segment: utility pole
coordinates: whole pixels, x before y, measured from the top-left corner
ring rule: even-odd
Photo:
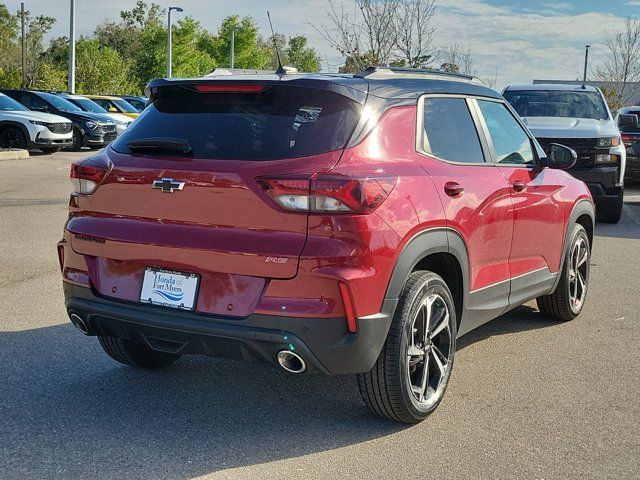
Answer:
[[[243,29],[240,27],[231,27],[230,31],[231,31],[230,53],[230,68],[233,69],[234,67],[235,45],[235,32]]]
[[[588,56],[590,45],[586,45],[585,48],[585,53],[584,70],[582,88],[586,89],[587,74],[588,62]]]
[[[22,58],[22,88],[26,88],[26,41],[25,20],[25,16],[24,3],[21,3],[21,36]]]
[[[171,79],[172,73],[172,40],[171,17],[171,12],[175,10],[177,12],[183,12],[183,8],[173,6],[168,8],[167,45],[167,56],[166,77]]]
[[[75,25],[75,0],[70,0],[70,24],[69,47],[69,56],[68,79],[68,92],[72,94],[75,93],[75,36],[76,32]]]

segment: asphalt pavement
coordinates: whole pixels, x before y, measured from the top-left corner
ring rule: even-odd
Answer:
[[[354,377],[293,376],[267,365],[188,356],[163,371],[143,372],[117,364],[103,353],[96,338],[83,337],[66,318],[55,246],[61,235],[67,212],[69,163],[90,153],[35,155],[26,160],[0,162],[0,479],[190,479],[194,478],[265,479],[287,478],[486,479],[639,479],[640,469],[640,190],[629,189],[620,225],[597,225],[589,291],[584,311],[575,321],[559,325],[542,318],[532,302],[460,338],[451,382],[443,403],[431,417],[417,426],[401,426],[372,416],[361,402]]]

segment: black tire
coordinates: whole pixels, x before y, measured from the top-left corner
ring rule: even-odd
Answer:
[[[455,351],[455,342],[457,326],[455,308],[449,288],[441,277],[434,273],[426,271],[416,271],[410,275],[399,302],[385,343],[379,357],[371,371],[357,376],[360,393],[367,407],[376,415],[398,422],[414,424],[423,420],[436,409],[443,397],[450,377]],[[429,328],[437,330],[439,326],[445,325],[443,330],[429,341],[425,339],[422,349],[422,364],[419,355],[412,356],[409,346],[417,344],[412,338],[422,337],[422,333],[415,326],[425,326],[425,317],[419,322],[419,316],[425,301],[433,300],[428,309],[439,307],[438,314]],[[424,395],[415,391],[412,375],[417,375],[421,367],[420,380],[426,379],[426,388],[422,388]],[[438,318],[448,318],[441,313],[444,306],[449,316],[447,321],[438,322]],[[436,361],[435,356],[446,351],[446,355],[437,358],[446,358],[446,362]],[[424,367],[432,365],[433,371],[426,369],[426,377]],[[439,337],[447,335],[446,341],[441,342]],[[429,388],[433,389],[431,395],[426,398]]]
[[[8,126],[0,129],[0,148],[10,149],[8,148],[17,149],[27,149],[27,140],[22,130],[18,127]]]
[[[43,153],[48,154],[52,154],[57,152],[61,149],[57,147],[40,147],[40,149]]]
[[[597,221],[604,223],[616,224],[620,221],[624,202],[624,192],[622,189],[616,199],[599,202],[596,206],[596,215]]]
[[[555,291],[549,295],[538,297],[536,301],[539,309],[542,314],[552,320],[565,322],[573,319],[579,315],[584,305],[588,288],[591,252],[588,235],[582,225],[576,224],[572,228],[571,242],[565,256],[561,277]],[[577,245],[584,245],[586,249],[585,256],[585,261],[578,266],[578,277],[575,273],[575,266],[573,257],[576,253]],[[580,300],[579,305],[575,301],[578,295],[575,289],[578,285]],[[583,288],[580,287],[580,278],[583,282]],[[581,259],[583,254],[577,252]]]
[[[115,360],[121,363],[135,367],[147,369],[159,369],[171,365],[180,358],[180,354],[175,354],[158,352],[143,344],[138,344],[122,338],[106,336],[99,336],[98,338],[101,346],[108,355]]]
[[[70,147],[66,148],[71,151],[81,151],[83,146],[84,146],[84,139],[81,131],[77,127],[73,127],[73,143]]]

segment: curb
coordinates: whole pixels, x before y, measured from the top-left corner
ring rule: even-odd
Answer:
[[[0,149],[0,161],[5,160],[13,160],[28,159],[30,156],[27,150],[14,149],[8,150],[4,150]]]

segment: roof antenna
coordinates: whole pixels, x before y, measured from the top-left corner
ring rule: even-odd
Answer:
[[[267,14],[270,26],[275,51],[278,63],[278,67],[275,73],[280,75],[287,74],[287,69],[283,66],[280,55],[272,23],[269,11],[267,11]]]
[[[588,57],[588,56],[590,45],[586,45],[585,48],[584,72],[582,85],[582,89],[586,89],[587,77]]]

